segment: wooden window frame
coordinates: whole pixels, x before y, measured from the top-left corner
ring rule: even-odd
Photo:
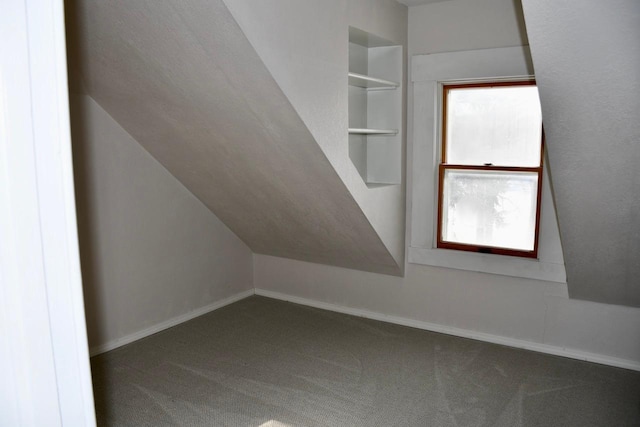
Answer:
[[[523,81],[509,81],[457,84],[445,84],[442,88],[442,114],[441,159],[438,172],[438,202],[437,225],[437,248],[483,253],[530,258],[538,258],[538,251],[542,188],[543,167],[545,138],[543,127],[541,134],[540,165],[536,167],[498,166],[494,165],[471,165],[447,164],[447,122],[448,94],[451,89],[472,88],[487,88],[509,86],[536,86],[536,80],[525,80]],[[444,179],[446,170],[466,170],[500,172],[532,172],[537,173],[538,181],[537,190],[534,247],[531,251],[491,246],[477,245],[446,241],[442,239],[443,201]]]

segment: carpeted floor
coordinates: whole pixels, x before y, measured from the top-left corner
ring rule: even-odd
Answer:
[[[640,426],[640,373],[490,344],[325,311],[260,297],[251,297],[119,349],[93,358],[92,365],[98,424],[108,426],[382,426]]]

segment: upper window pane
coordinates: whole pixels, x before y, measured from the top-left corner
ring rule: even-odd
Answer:
[[[498,166],[511,166],[536,167],[540,165],[542,120],[538,91],[536,85],[519,85],[517,86],[496,86],[449,88],[445,92],[447,97],[446,144],[446,163],[451,164],[474,165],[492,164]]]

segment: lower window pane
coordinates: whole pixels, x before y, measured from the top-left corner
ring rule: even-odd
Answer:
[[[442,241],[529,251],[534,250],[538,177],[536,172],[495,172],[446,169],[443,183],[442,230]]]

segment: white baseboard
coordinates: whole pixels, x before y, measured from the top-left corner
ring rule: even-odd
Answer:
[[[640,371],[640,362],[632,360],[622,359],[588,352],[528,341],[442,325],[383,314],[371,311],[341,306],[309,299],[261,289],[255,289],[255,294],[262,296],[326,310],[377,320],[400,325],[451,335],[538,352],[627,369]]]
[[[93,356],[110,351],[117,348],[159,332],[215,310],[243,299],[248,297],[254,294],[254,289],[249,289],[213,303],[176,317],[167,320],[142,330],[108,342],[100,345],[95,346],[90,348],[90,356]]]

